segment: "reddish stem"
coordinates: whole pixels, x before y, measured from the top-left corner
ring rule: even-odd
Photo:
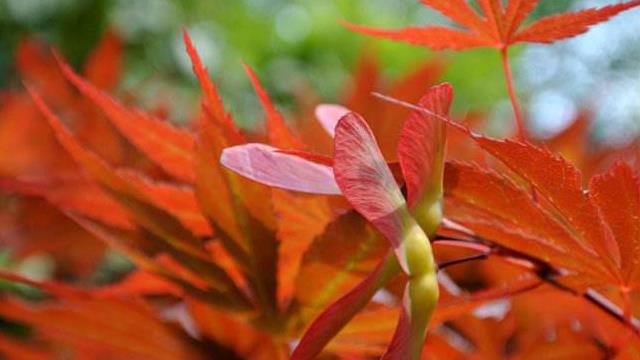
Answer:
[[[576,296],[581,296],[589,302],[602,310],[607,314],[615,319],[625,325],[631,330],[631,334],[640,336],[640,321],[631,314],[625,316],[625,309],[620,308],[598,293],[593,291],[588,291],[583,294],[564,285],[555,279],[557,275],[553,267],[542,260],[501,246],[481,237],[471,234],[467,234],[471,238],[458,238],[446,236],[437,236],[434,241],[442,243],[452,243],[458,241],[463,244],[470,242],[476,242],[483,246],[487,246],[492,243],[493,249],[490,253],[507,258],[509,257],[531,263],[531,267],[536,275],[540,280],[549,284],[560,290],[570,293]]]
[[[632,322],[633,318],[633,308],[632,301],[630,295],[630,289],[628,288],[623,288],[621,291],[622,293],[624,308],[623,307],[624,312],[623,314],[625,319],[630,323]]]
[[[504,47],[500,52],[504,74],[509,94],[510,99],[513,109],[516,120],[517,136],[519,140],[523,140],[527,137],[525,135],[524,122],[520,106],[516,92],[512,73],[508,55],[508,48]]]
[[[442,270],[448,267],[460,264],[478,260],[482,260],[486,259],[490,256],[491,252],[492,251],[487,251],[489,252],[485,252],[468,256],[447,261],[440,263],[438,263],[438,270]]]

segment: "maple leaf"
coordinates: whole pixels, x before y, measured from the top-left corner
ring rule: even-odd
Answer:
[[[592,178],[587,192],[583,191],[581,173],[564,159],[532,144],[505,140],[497,140],[467,132],[469,137],[487,152],[497,158],[534,189],[537,199],[532,197],[530,191],[523,188],[508,177],[470,165],[449,164],[446,173],[447,197],[450,201],[449,216],[484,237],[544,260],[563,271],[564,276],[559,279],[582,293],[614,287],[622,296],[638,286],[637,279],[638,268],[636,243],[638,239],[635,219],[639,210],[640,188],[637,176],[629,165],[623,162],[614,163],[608,171]],[[507,198],[511,205],[503,203]],[[513,211],[514,206],[519,210]]]
[[[22,302],[8,298],[3,298],[0,313],[4,319],[34,327],[34,335],[24,343],[21,338],[19,343],[30,346],[48,359],[58,357],[62,354],[71,352],[84,358],[91,358],[97,355],[112,357],[137,359],[160,358],[204,358],[204,352],[188,339],[187,334],[178,327],[165,321],[157,315],[153,307],[138,297],[115,297],[105,292],[101,293],[69,286],[55,281],[35,281],[22,276],[0,271],[0,278],[13,281],[43,291],[49,295],[45,300],[34,303]],[[30,352],[20,351],[15,345],[8,349],[16,352],[28,360]],[[0,351],[5,351],[7,344],[0,338]],[[154,335],[144,337],[142,333]],[[137,284],[136,286],[147,286],[147,284]],[[159,286],[167,288],[167,284]]]
[[[481,318],[472,314],[461,317],[451,322],[452,330],[456,332],[460,340],[459,346],[446,349],[436,348],[434,352],[430,344],[426,344],[424,352],[428,359],[443,359],[458,358],[481,359],[499,359],[504,357],[504,353],[508,351],[511,358],[520,359],[535,359],[547,357],[551,354],[556,354],[560,353],[567,358],[598,358],[603,356],[604,351],[598,347],[598,343],[588,333],[572,330],[569,324],[553,327],[555,339],[549,342],[548,335],[544,331],[536,332],[523,331],[516,316],[512,310],[502,318]],[[432,335],[437,341],[438,334]]]
[[[598,8],[588,9],[545,17],[525,26],[524,22],[538,4],[538,0],[509,0],[505,7],[501,0],[478,0],[481,13],[477,13],[466,0],[421,0],[421,3],[441,13],[463,28],[459,29],[440,26],[412,27],[396,30],[387,30],[347,24],[348,28],[366,34],[428,47],[436,50],[449,49],[458,50],[479,47],[491,47],[503,50],[514,44],[523,42],[538,43],[550,43],[582,34],[592,26],[605,21],[622,12],[640,5],[640,1],[630,1]]]
[[[44,252],[54,256],[56,263],[56,275],[89,276],[104,254],[104,244],[65,217],[60,211],[78,211],[115,226],[132,228],[132,223],[125,213],[97,187],[85,179],[71,158],[61,147],[27,94],[13,91],[3,91],[0,97],[1,118],[0,133],[0,152],[6,155],[0,158],[1,189],[15,204],[13,209],[5,204],[1,205],[2,216],[11,223],[11,230],[3,229],[3,242],[16,250],[15,254],[19,258],[23,255]],[[46,94],[47,100],[65,109],[66,119],[75,129],[80,139],[87,142],[100,154],[117,163],[123,163],[126,146],[120,137],[102,117],[69,86],[55,64],[55,60],[47,46],[30,38],[21,41],[16,52],[16,67],[24,81]],[[85,72],[92,82],[106,89],[112,90],[119,78],[120,60],[122,55],[121,41],[113,32],[107,32],[89,55],[85,66]],[[129,153],[126,161],[136,162],[138,158],[135,153]],[[45,198],[53,207],[32,197]],[[69,250],[68,241],[76,245]],[[53,239],[52,233],[61,234]],[[56,231],[46,231],[49,226]]]
[[[538,4],[538,0],[509,0],[505,8],[501,0],[478,0],[481,13],[477,13],[466,0],[422,0],[423,4],[437,10],[464,28],[463,30],[441,26],[409,27],[397,30],[387,30],[349,24],[345,26],[355,31],[370,35],[427,47],[436,50],[451,49],[458,50],[481,47],[490,47],[499,49],[508,90],[516,121],[518,138],[522,139],[526,138],[525,121],[518,101],[508,56],[508,48],[517,43],[525,42],[534,43],[550,43],[579,35],[587,31],[590,26],[603,22],[620,13],[640,5],[640,1],[631,1],[595,9],[588,9],[575,12],[549,16],[538,20],[521,29],[522,24]]]
[[[37,111],[26,96],[15,94],[5,94],[0,100],[0,116],[3,120],[0,126],[0,151],[5,154],[11,153],[13,156],[3,156],[0,160],[0,174],[5,177],[27,176],[38,177],[49,175],[74,173],[75,169],[73,162],[64,152],[59,152],[60,148],[49,130],[41,120]]]
[[[197,139],[190,133],[150,117],[140,111],[132,110],[126,108],[75,74],[68,66],[61,64],[64,74],[85,94],[99,105],[123,134],[169,174],[189,183],[196,182],[196,192],[187,187],[179,188],[173,185],[150,181],[140,174],[130,172],[109,175],[112,179],[101,178],[118,187],[134,186],[127,191],[135,197],[147,195],[150,202],[178,218],[182,223],[197,235],[212,235],[206,217],[201,213],[213,214],[211,207],[214,201],[221,206],[225,204],[214,200],[229,190],[230,186],[243,186],[241,199],[246,201],[250,212],[258,217],[270,227],[274,225],[269,203],[257,200],[271,197],[264,189],[259,189],[254,185],[232,184],[210,187],[215,193],[206,192],[207,198],[202,198],[203,181],[220,181],[213,162],[207,163],[211,155],[204,154],[198,140],[206,139],[207,143],[214,147],[223,145],[229,139],[224,139],[225,135],[229,135],[232,142],[238,139],[238,131],[226,131],[224,135],[215,134],[215,130],[203,122],[201,139]],[[229,224],[230,216],[225,219],[219,218],[223,213],[216,211],[212,219],[223,220],[214,224],[224,230],[225,239],[229,234],[232,242],[224,240],[241,262],[245,260],[243,252],[248,250],[256,255],[270,257],[259,261],[261,267],[275,261],[265,246],[248,248],[246,243],[239,250],[233,242],[246,242],[248,238],[255,237],[254,241],[263,236],[259,231],[254,231],[255,235],[241,234],[237,226]],[[224,113],[215,109],[222,105],[214,99],[206,103],[206,109],[216,116]],[[156,215],[150,214],[145,223],[165,235],[169,234],[152,223]],[[254,271],[265,280],[274,275],[271,271]],[[226,208],[232,211],[234,207],[238,210],[237,217],[242,210],[235,204]],[[113,179],[113,175],[124,180],[130,184],[125,186],[123,181]],[[174,222],[172,232],[181,233]],[[260,194],[256,197],[257,193],[251,194],[250,188],[256,189]],[[140,131],[140,126],[134,126],[134,122],[143,125],[144,131]],[[192,57],[197,58],[195,51],[190,49]],[[103,167],[102,176],[109,171]],[[183,234],[182,239],[190,237]]]
[[[98,266],[104,254],[105,248],[104,244],[71,221],[55,207],[41,199],[30,197],[22,197],[12,211],[14,217],[13,222],[14,231],[0,232],[2,246],[6,250],[11,249],[17,259],[21,259],[34,255],[45,255],[52,256],[56,261],[56,267],[53,275],[57,277],[73,277],[82,279],[89,277]],[[52,233],[58,236],[52,237]]]
[[[93,86],[74,72],[59,56],[58,62],[65,77],[72,83],[86,96],[102,109],[107,116],[122,134],[153,160],[169,174],[183,181],[192,182],[194,177],[191,154],[195,145],[195,141],[193,135],[182,129],[177,129],[160,120],[135,109],[131,110],[124,107],[113,99],[109,95]]]
[[[245,64],[245,69],[254,87],[266,114],[267,133],[270,144],[283,148],[294,149],[298,149],[302,147],[302,145],[298,139],[293,135],[291,131],[286,125],[283,117],[275,108],[268,95],[254,72],[249,66]]]
[[[208,75],[206,67],[204,66],[196,49],[190,38],[186,29],[183,29],[183,39],[187,53],[191,61],[194,74],[197,77],[204,95],[202,102],[203,109],[213,123],[217,124],[223,129],[224,137],[229,141],[236,144],[245,142],[245,137],[234,125],[232,116],[226,111],[217,87],[211,80]]]
[[[206,336],[230,348],[235,352],[235,356],[241,356],[258,360],[286,360],[288,355],[285,349],[279,341],[268,333],[250,325],[240,317],[236,316],[231,313],[220,311],[212,307],[202,303],[190,301],[188,306],[200,330]]]
[[[106,31],[97,47],[89,56],[84,66],[83,73],[89,81],[98,87],[107,90],[114,89],[117,85],[119,80],[122,66],[123,40],[112,30]]]
[[[373,271],[387,252],[388,244],[375,230],[368,225],[365,219],[354,211],[349,211],[329,224],[322,235],[315,239],[303,257],[301,269],[296,279],[296,297],[303,308],[302,315],[305,320],[311,320],[319,315],[326,306],[336,301],[345,293],[362,281],[362,277]],[[307,279],[314,279],[313,284]]]
[[[156,207],[153,200],[148,197],[137,181],[126,175],[113,169],[94,153],[82,147],[36,93],[31,93],[36,104],[41,110],[54,131],[60,142],[72,156],[86,171],[99,184],[125,208],[136,222],[168,246],[168,250],[176,257],[183,260],[183,264],[191,271],[198,274],[223,291],[230,290],[235,293],[241,304],[243,296],[226,272],[214,264],[198,239],[166,210]]]
[[[64,347],[89,354],[99,354],[109,357],[137,359],[178,359],[182,358],[205,359],[202,351],[185,340],[185,335],[172,326],[160,320],[150,306],[136,300],[96,299],[73,298],[54,303],[39,305],[26,305],[4,299],[0,313],[10,319],[34,325],[38,328],[38,336],[52,341]],[[51,357],[57,357],[61,355],[51,351]]]
[[[452,319],[446,324],[434,329],[430,335],[424,349],[423,358],[434,359],[466,358],[475,359],[502,359],[506,351],[512,359],[536,359],[561,354],[569,358],[599,358],[614,353],[623,358],[637,352],[638,338],[630,339],[619,350],[615,344],[618,339],[611,334],[624,332],[622,325],[596,309],[584,299],[548,286],[544,286],[535,290],[494,303],[486,308],[480,307]],[[450,331],[455,332],[457,340],[456,346],[448,349],[437,346],[438,342],[450,340]],[[493,306],[499,310],[492,314],[486,311]],[[549,333],[554,333],[554,339],[549,339]]]

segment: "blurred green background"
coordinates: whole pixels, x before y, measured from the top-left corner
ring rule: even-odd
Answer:
[[[257,118],[259,107],[240,62],[245,61],[254,67],[277,102],[284,110],[290,109],[301,84],[312,87],[326,101],[336,101],[348,83],[350,72],[363,50],[368,49],[376,53],[387,76],[396,77],[432,55],[428,50],[372,39],[345,30],[338,22],[342,19],[361,24],[396,27],[412,24],[448,23],[441,15],[411,0],[66,0],[0,0],[0,87],[20,87],[12,65],[16,44],[27,35],[36,36],[57,47],[76,66],[80,65],[106,29],[111,28],[126,41],[126,71],[121,88],[134,91],[151,102],[166,97],[174,120],[185,118],[196,104],[198,91],[180,35],[183,26],[188,29],[212,76],[219,84],[227,102],[246,127]],[[548,136],[566,126],[580,108],[587,108],[602,119],[599,132],[609,139],[628,140],[638,130],[640,67],[638,63],[639,47],[623,44],[639,44],[640,23],[628,13],[580,38],[545,47],[537,46],[519,47],[513,52],[517,84],[530,117],[532,129],[542,136]],[[488,111],[499,126],[511,124],[511,115],[497,54],[491,50],[474,50],[461,53],[446,52],[441,54],[450,63],[444,80],[451,81],[457,90],[456,109],[461,112],[478,109]],[[533,18],[569,9],[609,4],[616,0],[542,0]],[[618,96],[613,104],[593,100],[602,91]],[[618,108],[620,102],[626,103],[623,111]]]

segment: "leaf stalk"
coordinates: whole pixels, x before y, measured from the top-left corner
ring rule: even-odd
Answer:
[[[509,60],[508,51],[508,47],[503,47],[500,51],[501,62],[509,95],[516,121],[516,135],[519,140],[525,140],[526,136],[523,117],[517,94],[515,88],[512,71]]]

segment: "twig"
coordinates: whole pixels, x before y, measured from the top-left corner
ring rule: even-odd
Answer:
[[[492,249],[491,253],[500,256],[517,259],[521,261],[529,263],[534,274],[542,281],[558,289],[569,293],[575,296],[580,296],[610,316],[632,329],[636,335],[640,336],[640,320],[633,317],[629,320],[625,318],[624,311],[606,298],[590,288],[586,293],[581,293],[562,284],[556,280],[560,275],[559,271],[549,264],[542,260],[534,257],[505,247],[478,236],[474,236],[467,238],[459,238],[447,236],[436,236],[433,242],[438,243],[438,242],[461,243],[464,248],[469,243],[477,242],[476,243],[483,246],[488,246]],[[457,260],[471,261],[462,259]]]
[[[492,252],[486,252],[484,253],[476,254],[468,256],[447,261],[438,264],[438,269],[441,270],[451,266],[468,262],[479,260],[483,260],[489,257],[491,253]]]

